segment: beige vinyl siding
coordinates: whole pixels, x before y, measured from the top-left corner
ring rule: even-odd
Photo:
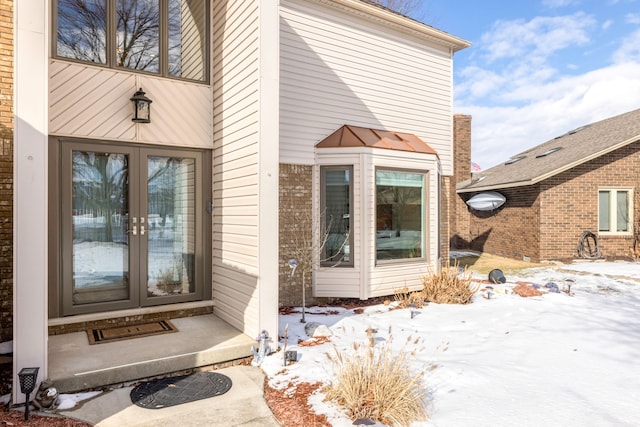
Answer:
[[[53,135],[185,147],[212,148],[212,94],[209,86],[77,63],[51,59],[49,66],[49,132]],[[143,89],[151,100],[151,123],[137,125],[131,121],[133,110],[130,98],[139,87]]]
[[[259,278],[259,94],[259,2],[249,2],[238,0],[214,1],[213,21],[213,41],[214,137],[213,172],[213,228],[212,257],[214,312],[220,317],[234,326],[253,336],[259,332],[260,305]]]
[[[281,5],[281,65],[280,154],[282,163],[313,164],[313,145],[344,124],[414,133],[427,142],[439,153],[444,174],[451,174],[452,57],[449,49],[390,27],[379,21],[370,20],[308,0],[282,0]]]

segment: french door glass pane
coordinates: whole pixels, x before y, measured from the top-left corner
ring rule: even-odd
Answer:
[[[148,241],[147,262],[147,295],[151,297],[191,293],[195,292],[195,166],[195,160],[191,158],[149,156],[147,168],[147,237]]]
[[[72,151],[72,217],[73,243],[72,248],[73,304],[81,304],[121,300],[129,298],[129,245],[127,232],[128,228],[128,156],[124,154],[102,153],[86,151]]]

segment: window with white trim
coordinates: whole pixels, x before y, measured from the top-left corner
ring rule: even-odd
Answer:
[[[632,234],[632,198],[633,194],[631,189],[600,189],[598,197],[598,229],[600,233],[623,234]]]

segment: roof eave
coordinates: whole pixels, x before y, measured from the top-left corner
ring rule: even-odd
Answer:
[[[628,139],[598,152],[594,153],[579,160],[565,165],[562,167],[535,177],[529,180],[478,187],[469,187],[456,189],[456,193],[465,193],[486,191],[526,186],[535,184],[545,180],[580,165],[609,153],[640,140],[640,134]]]
[[[346,7],[403,27],[409,30],[420,34],[449,47],[455,52],[469,47],[472,44],[468,41],[445,32],[418,21],[386,9],[358,0],[330,0],[331,3]],[[325,3],[329,0],[317,0]]]

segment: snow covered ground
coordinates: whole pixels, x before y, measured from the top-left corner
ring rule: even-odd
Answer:
[[[415,426],[521,426],[640,426],[640,264],[628,262],[586,262],[575,264],[523,270],[517,277],[507,276],[507,284],[496,286],[489,300],[485,293],[479,291],[470,305],[426,305],[412,318],[410,309],[396,309],[383,305],[367,307],[361,315],[346,309],[330,307],[313,307],[308,309],[306,321],[326,324],[333,334],[330,343],[309,347],[297,345],[298,340],[308,340],[299,313],[280,316],[280,337],[288,324],[287,349],[298,351],[298,362],[284,367],[282,351],[268,356],[261,365],[273,387],[285,387],[301,382],[329,382],[332,377],[332,366],[326,356],[334,347],[347,350],[355,342],[365,342],[367,327],[377,328],[376,340],[381,343],[393,336],[393,346],[399,350],[410,337],[422,337],[424,348],[414,361],[415,369],[425,370],[425,391],[429,398],[429,420]],[[326,414],[334,426],[349,426],[353,423],[335,406],[324,401],[319,393],[311,399],[315,412]],[[509,292],[517,281],[539,284],[544,291],[547,283],[555,283],[561,292],[549,292],[537,297],[524,298]],[[570,286],[571,295],[564,292]],[[473,279],[487,279],[476,275]]]

